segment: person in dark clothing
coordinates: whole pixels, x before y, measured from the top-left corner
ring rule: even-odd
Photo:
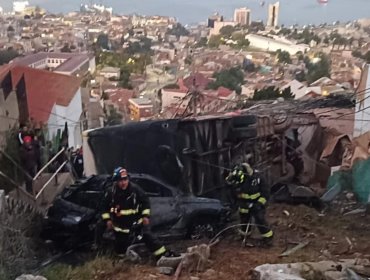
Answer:
[[[72,161],[73,167],[75,171],[78,178],[82,178],[83,177],[84,167],[83,156],[83,152],[82,148],[77,148],[77,149],[73,155],[72,156]]]
[[[42,166],[41,157],[41,151],[40,142],[37,136],[34,136],[32,143],[33,147],[35,151],[36,163],[37,171],[39,171],[40,170]]]
[[[18,141],[20,146],[22,146],[24,143],[24,138],[27,136],[31,136],[31,134],[27,126],[23,124],[20,127],[20,129],[18,133],[17,138]]]
[[[254,218],[255,222],[259,231],[263,238],[263,245],[272,246],[273,233],[268,224],[265,218],[266,206],[269,196],[269,191],[266,183],[262,176],[247,163],[243,163],[242,165],[237,165],[229,174],[226,179],[226,183],[237,187],[238,202],[240,222],[243,224],[248,224],[251,222],[251,218]],[[249,234],[252,228],[245,225],[241,227],[244,234]]]
[[[148,248],[158,260],[162,256],[169,256],[170,252],[160,243],[155,239],[151,233],[150,226],[150,202],[144,191],[137,185],[131,182],[130,181],[126,169],[120,167],[115,170],[113,177],[116,181],[111,192],[107,192],[105,196],[104,211],[105,211],[102,215],[103,220],[106,221],[106,225],[109,230],[113,230],[115,237],[115,251],[120,256],[124,255],[129,245],[131,235],[140,229],[142,230],[142,239]]]
[[[29,176],[26,176],[26,189],[29,193],[33,194],[33,182],[32,178],[36,175],[37,161],[37,155],[33,145],[32,137],[30,136],[25,136],[23,139],[24,142],[22,146],[21,145],[20,154],[21,162],[23,167],[27,172]]]

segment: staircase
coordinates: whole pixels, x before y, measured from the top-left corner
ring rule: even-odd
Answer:
[[[74,180],[70,173],[60,173],[56,175],[49,173],[43,173],[35,180],[33,185],[34,195],[27,192],[24,187],[19,187],[9,193],[9,200],[13,203],[19,203],[24,204],[28,206],[33,210],[41,214],[45,214],[48,208],[52,203],[56,196],[67,186],[73,183]]]
[[[46,173],[48,167],[57,159],[60,154],[64,152],[65,148],[63,148],[44,166],[40,170],[33,179],[33,194],[28,193],[25,189],[19,186],[9,194],[10,202],[23,204],[27,207],[28,206],[32,209],[42,214],[45,214],[48,208],[52,203],[57,195],[67,186],[71,184],[74,180],[72,174],[68,172],[61,172],[68,162],[66,161],[60,165],[58,169],[53,173]]]

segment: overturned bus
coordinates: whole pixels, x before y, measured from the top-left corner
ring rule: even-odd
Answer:
[[[185,192],[200,196],[216,197],[227,200],[229,195],[224,181],[225,175],[232,166],[245,161],[250,163],[257,169],[264,174],[270,184],[291,179],[294,175],[295,171],[286,148],[286,131],[289,125],[285,121],[281,126],[269,116],[243,115],[226,115],[222,116],[205,116],[188,119],[174,119],[137,122],[85,131],[83,144],[85,169],[86,175],[111,173],[116,166],[124,166],[129,172],[149,174],[158,178]]]

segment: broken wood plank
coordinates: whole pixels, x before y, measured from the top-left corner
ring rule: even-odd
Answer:
[[[304,241],[306,242],[303,242],[292,248],[288,250],[287,250],[280,255],[280,257],[284,257],[288,256],[305,247],[309,244],[309,241]]]

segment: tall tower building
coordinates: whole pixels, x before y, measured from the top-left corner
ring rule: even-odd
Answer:
[[[280,3],[278,2],[274,3],[276,4],[271,4],[269,5],[268,14],[267,26],[272,27],[277,27],[278,25],[279,11],[280,7]]]
[[[234,14],[234,22],[239,23],[237,24],[249,26],[251,22],[251,10],[246,8],[247,7],[245,7],[241,8],[235,9]]]

